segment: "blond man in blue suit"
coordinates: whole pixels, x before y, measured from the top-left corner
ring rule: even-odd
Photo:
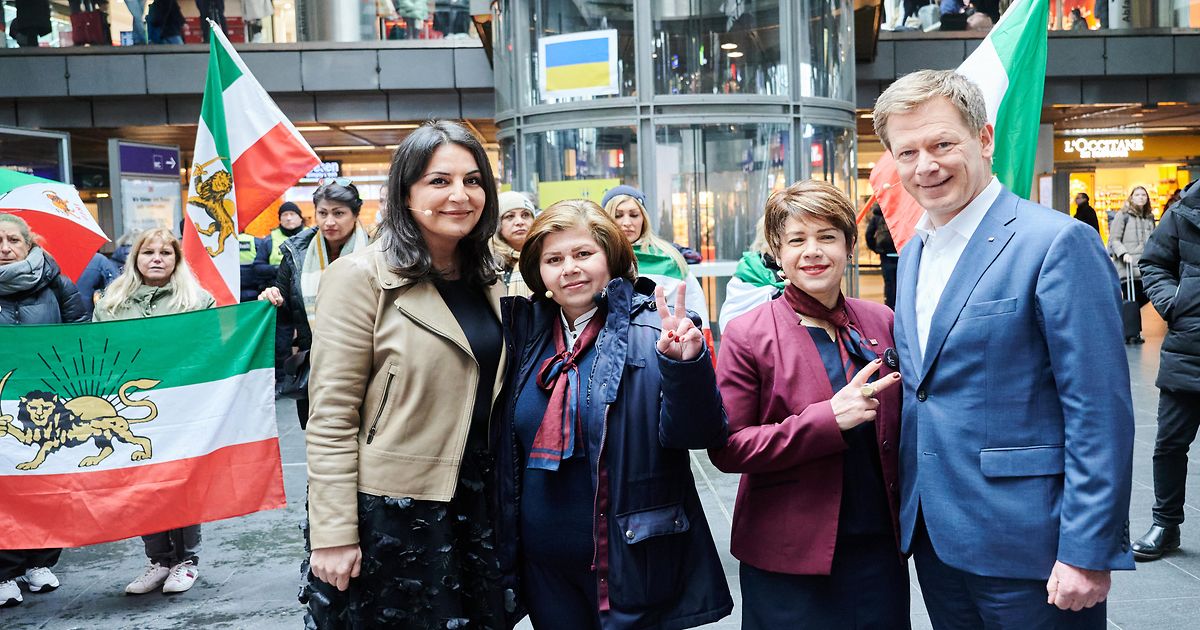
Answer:
[[[1128,533],[1133,427],[1128,364],[1122,343],[1119,288],[1114,268],[1091,229],[1065,215],[1018,198],[996,180],[990,167],[996,143],[981,91],[967,79],[951,71],[920,71],[899,79],[877,99],[874,121],[877,133],[895,158],[903,186],[926,211],[899,260],[896,335],[905,392],[900,447],[902,548],[913,553],[924,598],[935,628],[1104,628],[1111,570],[1133,569]]]

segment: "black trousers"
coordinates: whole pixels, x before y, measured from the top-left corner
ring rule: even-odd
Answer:
[[[898,265],[898,257],[885,254],[880,256],[881,267],[884,289],[885,305],[891,309],[895,310],[896,306],[896,288]]]
[[[553,630],[557,628],[570,628],[574,630],[600,630],[600,626],[596,573],[586,569],[577,569],[527,561],[522,563],[521,573],[524,585],[523,593],[533,627],[537,630]]]
[[[62,548],[54,548],[52,549],[17,550],[0,550],[0,582],[8,581],[21,576],[28,570],[37,567],[53,567],[58,563]]]
[[[309,398],[305,397],[305,398],[296,399],[296,406],[298,419],[302,430],[305,431],[309,413]]]
[[[1154,489],[1156,501],[1153,510],[1153,523],[1162,526],[1173,526],[1181,524],[1184,520],[1185,487],[1189,447],[1196,437],[1200,422],[1200,393],[1162,389],[1160,393],[1158,417],[1158,428],[1153,458]]]

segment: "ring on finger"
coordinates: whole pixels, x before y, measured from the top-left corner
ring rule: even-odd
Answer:
[[[865,398],[871,399],[875,398],[876,390],[873,385],[868,384],[861,387],[860,390],[861,395]]]

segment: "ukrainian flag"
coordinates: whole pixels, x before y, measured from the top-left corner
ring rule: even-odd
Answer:
[[[557,92],[581,90],[599,93],[616,90],[615,79],[615,30],[604,30],[543,38],[542,42],[544,67],[543,90],[547,92]]]

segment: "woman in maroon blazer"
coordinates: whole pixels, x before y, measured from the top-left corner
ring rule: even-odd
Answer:
[[[731,552],[740,562],[744,630],[775,628],[909,628],[907,563],[898,550],[897,444],[899,436],[900,374],[894,371],[893,313],[883,305],[843,297],[840,285],[857,236],[854,210],[848,198],[831,184],[805,180],[773,194],[765,205],[766,238],[788,281],[783,295],[732,321],[724,332],[718,363],[718,381],[729,419],[730,436],[726,447],[709,452],[714,465],[726,472],[743,473],[733,517]]]

